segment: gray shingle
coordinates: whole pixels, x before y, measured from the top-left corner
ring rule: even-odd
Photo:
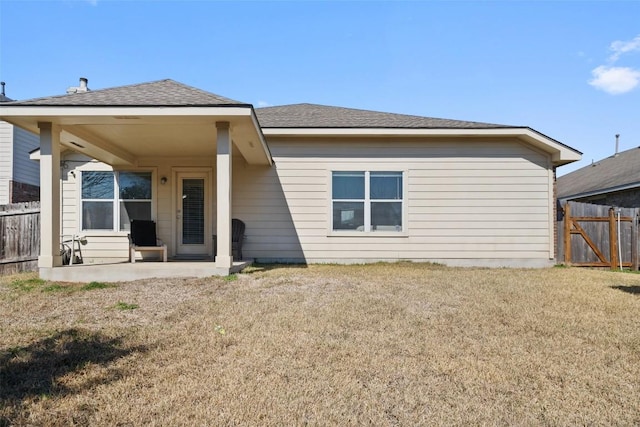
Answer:
[[[144,83],[70,94],[33,99],[8,103],[10,105],[39,106],[167,106],[212,106],[235,105],[247,105],[247,104],[195,88],[172,80],[168,79],[154,82]]]
[[[255,110],[262,128],[407,128],[468,129],[512,128],[512,126],[475,122],[443,119],[381,112],[303,103],[290,105],[259,108]]]
[[[606,158],[560,177],[557,180],[557,186],[558,198],[564,198],[580,194],[596,192],[607,192],[606,190],[622,186],[637,184],[640,186],[640,147],[618,153],[618,155]]]
[[[304,103],[298,104],[260,108],[255,110],[261,126],[265,128],[359,128],[472,129],[513,128],[513,126],[425,117]],[[158,81],[63,95],[46,97],[22,101],[7,102],[6,105],[33,106],[150,106],[156,107],[171,106],[249,106],[247,104],[195,88],[172,80],[168,79]]]

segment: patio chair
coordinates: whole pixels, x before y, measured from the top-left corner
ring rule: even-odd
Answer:
[[[131,233],[129,234],[130,252],[130,262],[135,264],[135,255],[136,251],[143,252],[152,251],[161,252],[163,262],[167,262],[167,246],[161,240],[157,239],[156,230],[156,222],[149,220],[131,220]]]
[[[244,222],[238,219],[232,219],[232,257],[236,260],[242,260],[242,243],[244,238],[245,224]],[[217,255],[217,235],[213,235],[213,254],[215,258]]]
[[[232,219],[232,255],[234,259],[241,260],[243,259],[242,250],[242,245],[244,237],[245,227],[245,223],[238,219]]]

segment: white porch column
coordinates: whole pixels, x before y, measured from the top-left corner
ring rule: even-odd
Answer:
[[[41,246],[38,262],[39,268],[50,268],[63,265],[60,253],[60,217],[61,213],[60,204],[60,130],[58,126],[48,122],[39,122],[38,126],[40,130],[40,198],[41,220],[40,242]]]
[[[232,185],[232,145],[229,122],[220,121],[216,122],[217,134],[217,245],[217,254],[215,259],[216,267],[225,268],[231,268],[233,264],[232,251],[231,223]]]

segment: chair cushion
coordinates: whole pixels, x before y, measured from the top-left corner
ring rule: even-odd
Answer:
[[[154,221],[146,220],[132,220],[131,225],[131,236],[133,244],[137,246],[157,246],[156,225]]]

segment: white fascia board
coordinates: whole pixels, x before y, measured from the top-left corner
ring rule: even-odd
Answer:
[[[421,129],[399,128],[263,128],[263,133],[267,136],[438,136],[478,135],[485,130],[469,129]]]
[[[173,107],[169,106],[155,107],[112,107],[90,106],[0,106],[0,117],[36,117],[93,116],[121,116],[125,118],[135,116],[251,116],[251,108],[245,107],[189,107],[179,106]]]
[[[523,127],[507,128],[431,128],[427,129],[411,128],[263,128],[264,136],[293,136],[312,137],[323,136],[366,137],[408,137],[431,136],[456,137],[488,137],[495,136],[520,138],[552,154],[553,163],[565,164],[581,159],[581,153],[548,137],[529,128]]]
[[[253,109],[251,109],[252,113],[251,114],[251,119],[257,131],[258,137],[263,150],[267,158],[267,161],[270,167],[273,163],[273,159],[270,150],[266,141],[264,133],[263,133]]]
[[[516,128],[512,129],[502,129],[507,130],[518,131],[513,136],[519,137],[532,144],[552,154],[552,161],[557,166],[581,160],[582,156],[581,152],[561,143],[538,132],[530,128]],[[506,135],[510,135],[508,132]]]

